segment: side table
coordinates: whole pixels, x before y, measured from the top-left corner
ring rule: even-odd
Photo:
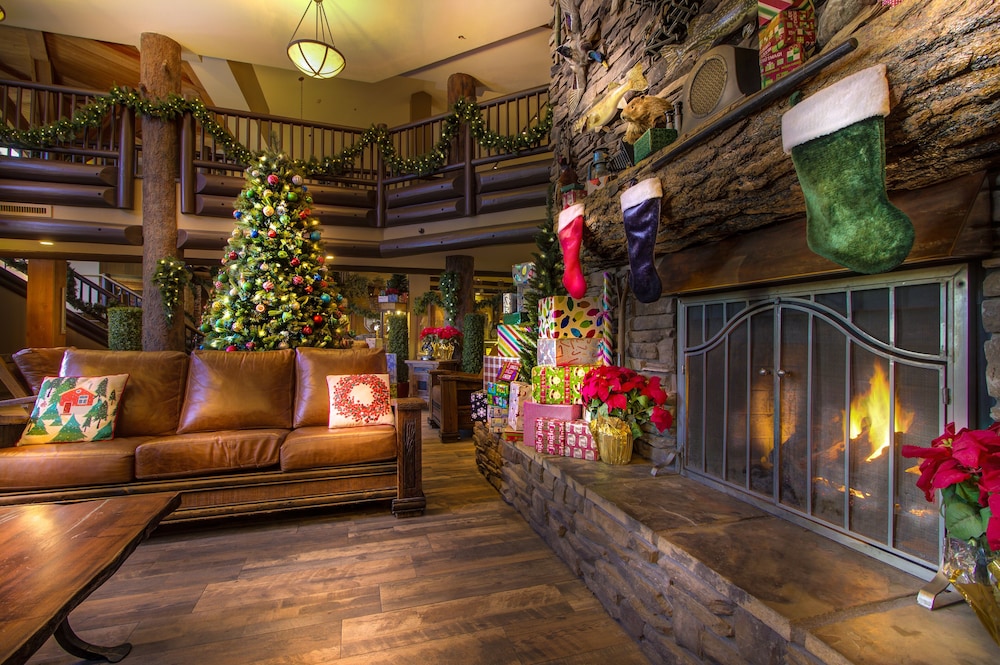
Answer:
[[[429,399],[430,383],[429,371],[437,369],[448,370],[458,370],[460,366],[460,360],[405,360],[404,362],[408,365],[410,373],[411,396],[422,398],[426,403]]]

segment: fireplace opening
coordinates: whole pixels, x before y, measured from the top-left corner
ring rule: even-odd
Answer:
[[[914,573],[938,568],[943,525],[937,505],[928,503],[915,484],[915,462],[898,454],[903,444],[928,445],[950,421],[964,427],[970,419],[968,293],[966,267],[948,267],[683,299],[679,308],[680,367],[678,432],[685,474]]]

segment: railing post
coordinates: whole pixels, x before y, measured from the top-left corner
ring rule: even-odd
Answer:
[[[195,182],[196,178],[194,164],[194,121],[192,113],[188,112],[183,115],[181,123],[181,131],[179,147],[179,178],[181,214],[195,214]]]
[[[134,209],[135,165],[136,161],[135,156],[135,113],[133,109],[122,107],[121,120],[119,126],[119,134],[118,147],[119,151],[116,190],[116,207],[123,209]]]
[[[387,226],[387,215],[386,194],[385,189],[386,169],[381,150],[376,147],[374,150],[376,159],[376,173],[377,177],[376,186],[376,228],[384,228]],[[378,126],[384,129],[386,126],[382,124]]]
[[[463,143],[464,141],[463,152],[464,166],[463,170],[464,176],[464,186],[463,190],[465,199],[464,216],[475,216],[477,208],[475,196],[476,190],[476,174],[473,165],[473,155],[474,155],[471,131],[471,126],[467,123],[463,123],[462,129]]]

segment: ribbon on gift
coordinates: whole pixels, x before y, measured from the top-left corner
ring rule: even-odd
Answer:
[[[598,343],[596,358],[598,365],[609,366],[613,364],[612,359],[612,321],[610,292],[611,288],[611,278],[608,272],[604,272],[601,297],[601,311],[598,317],[598,325],[603,334]]]

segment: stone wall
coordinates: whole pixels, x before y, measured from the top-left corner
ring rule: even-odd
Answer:
[[[986,274],[982,290],[983,303],[981,307],[983,328],[989,337],[983,345],[987,364],[986,371],[986,385],[988,393],[994,401],[990,411],[991,418],[995,421],[1000,421],[1000,407],[997,403],[1000,398],[1000,258],[992,258],[983,262]],[[994,227],[1000,229],[1000,174],[995,174],[991,177],[992,195],[992,216]],[[995,242],[996,247],[1000,242]]]

